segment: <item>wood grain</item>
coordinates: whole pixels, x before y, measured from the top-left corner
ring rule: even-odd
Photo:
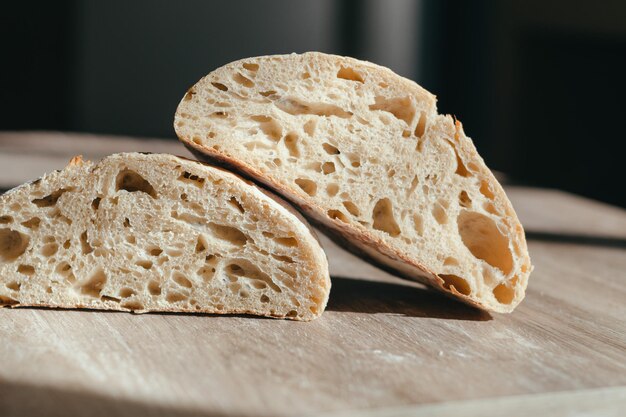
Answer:
[[[354,415],[367,411],[371,416],[422,415],[500,415],[527,410],[527,414],[565,415],[571,411],[614,416],[625,405],[626,363],[626,249],[618,243],[626,240],[626,211],[557,191],[515,187],[506,189],[529,233],[530,254],[536,267],[530,281],[526,300],[511,315],[490,315],[455,302],[415,284],[391,276],[359,260],[322,238],[330,260],[333,287],[327,312],[315,322],[302,323],[237,316],[137,314],[37,309],[0,309],[0,415],[83,415],[174,416],[303,415],[307,414]],[[23,167],[21,176],[12,173],[12,179],[21,182],[37,176],[42,166],[34,154],[60,169],[71,154],[82,153],[83,137],[74,136],[50,157],[9,144],[13,135],[0,135],[0,178],[7,178],[7,159]],[[136,143],[94,138],[104,155]],[[147,142],[135,144],[146,149],[184,149],[175,143]],[[42,143],[51,136],[29,133]],[[579,237],[605,237],[609,239],[586,240]]]

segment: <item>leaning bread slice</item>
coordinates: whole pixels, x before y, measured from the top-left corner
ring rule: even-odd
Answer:
[[[324,311],[330,288],[327,261],[319,243],[306,225],[292,212],[256,187],[228,172],[196,162],[168,155],[128,153],[112,155],[95,164],[76,158],[63,170],[49,174],[34,182],[20,186],[0,196],[0,303],[16,306],[74,307],[145,312],[152,311],[225,313],[241,313],[306,320],[318,317]]]
[[[465,134],[460,123],[437,113],[435,97],[416,84],[382,67],[353,59],[316,53],[251,58],[231,63],[210,73],[187,92],[178,107],[175,118],[175,129],[180,139],[199,157],[223,163],[270,187],[290,200],[312,219],[371,260],[406,277],[422,281],[477,306],[497,312],[510,312],[522,300],[531,268],[523,230],[506,195]]]

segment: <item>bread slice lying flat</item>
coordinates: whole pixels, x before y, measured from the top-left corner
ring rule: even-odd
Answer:
[[[474,305],[497,312],[510,312],[523,299],[531,266],[522,226],[504,192],[463,131],[461,124],[449,116],[437,114],[435,97],[416,84],[382,67],[353,59],[316,53],[251,58],[231,63],[212,72],[191,88],[182,99],[175,116],[175,128],[179,137],[198,157],[223,163],[272,188],[294,203],[308,216],[373,261],[406,277],[421,281]]]
[[[168,155],[128,153],[112,155],[95,164],[76,158],[63,170],[49,174],[34,182],[20,186],[0,196],[0,304],[16,306],[74,307],[142,312],[154,311],[225,313],[241,313],[306,320],[318,317],[324,310],[330,290],[327,260],[316,238],[294,213],[254,186],[228,172],[196,162]]]

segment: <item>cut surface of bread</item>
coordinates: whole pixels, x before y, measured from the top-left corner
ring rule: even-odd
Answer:
[[[228,64],[212,72],[187,91],[179,105],[174,122],[177,135],[199,158],[218,162],[232,168],[282,194],[317,224],[343,240],[355,251],[402,276],[421,281],[473,305],[496,312],[511,312],[523,298],[529,275],[532,269],[522,226],[502,188],[479,155],[459,123],[450,116],[438,114],[434,96],[416,84],[383,67],[349,58],[312,52],[308,53],[250,58]]]
[[[43,306],[69,308],[86,308],[143,312],[152,311],[224,313],[242,313],[305,320],[317,318],[324,311],[330,288],[327,260],[316,238],[295,213],[257,187],[224,170],[170,155],[129,153],[112,155],[95,164],[74,158],[65,169],[48,174],[38,180],[18,187],[0,196],[0,304],[15,306]]]

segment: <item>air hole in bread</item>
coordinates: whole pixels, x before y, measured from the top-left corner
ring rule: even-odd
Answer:
[[[322,166],[322,172],[326,175],[330,174],[335,172],[335,164],[332,162],[325,162]]]
[[[242,214],[245,213],[245,210],[241,203],[237,200],[237,198],[233,196],[229,200],[229,204]]]
[[[267,90],[269,91],[265,91],[258,93],[264,97],[269,97],[275,95],[277,92],[274,90]]]
[[[17,292],[20,291],[21,285],[21,284],[16,281],[12,281],[4,285],[9,289]]]
[[[346,155],[352,167],[357,168],[361,166],[361,164],[360,159],[358,155],[351,153],[346,154]],[[372,164],[376,164],[379,162],[377,161],[371,160]]]
[[[4,216],[0,216],[0,224],[7,224],[13,222],[13,217],[8,215],[2,215]]]
[[[217,111],[210,114],[210,117],[220,119],[224,119],[228,118],[228,113],[224,111]]]
[[[84,254],[88,254],[92,252],[93,250],[92,246],[89,244],[87,235],[87,231],[84,231],[80,236],[80,240],[82,252]]]
[[[483,208],[489,213],[496,215],[500,215],[499,214],[497,210],[494,205],[490,202],[485,201],[483,204]]]
[[[438,224],[443,225],[447,223],[448,221],[448,216],[446,212],[446,210],[442,205],[440,201],[437,201],[434,205],[432,209],[432,214],[434,218],[437,222]]]
[[[344,213],[339,210],[336,210],[332,209],[327,211],[327,215],[332,219],[333,219],[339,220],[345,223],[348,223],[349,221],[347,217]]]
[[[491,190],[491,189],[487,180],[483,180],[482,182],[481,180],[480,192],[487,198],[491,200],[495,199],[494,198],[494,194]]]
[[[303,129],[306,134],[312,137],[315,133],[317,122],[317,121],[313,119],[308,121],[303,125]]]
[[[296,276],[296,272],[293,266],[289,265],[280,265],[279,264],[278,269],[284,272],[290,276],[291,278],[295,278]],[[285,281],[287,282],[284,282],[289,288],[294,289],[293,283],[289,281]]]
[[[91,205],[94,210],[98,210],[100,204],[101,198],[99,197],[97,197],[93,199]]]
[[[135,236],[131,235],[130,235],[126,237],[126,241],[130,244],[136,244],[136,240]]]
[[[462,177],[468,177],[472,176],[471,172],[467,169],[462,160],[455,146],[451,144],[452,147],[454,151],[456,157],[457,167],[454,173]]]
[[[307,79],[309,79],[311,76],[309,72],[307,72],[309,71],[305,72],[301,74],[300,73],[300,78],[304,80]]]
[[[100,298],[100,294],[107,280],[105,273],[100,267],[94,271],[89,279],[85,282],[80,285],[80,290],[81,294],[89,296],[95,298]]]
[[[349,201],[343,201],[343,205],[350,214],[356,217],[360,216],[360,211],[359,209],[353,202]]]
[[[172,258],[176,258],[182,255],[183,253],[183,251],[179,249],[175,248],[168,248],[166,249],[165,250],[165,254],[166,252],[167,256],[171,256]]]
[[[438,276],[444,281],[443,284],[444,288],[449,289],[451,292],[453,287],[457,292],[467,296],[471,294],[471,288],[466,280],[456,275],[448,274],[439,274]]]
[[[152,247],[147,250],[147,251],[150,256],[159,256],[163,251],[161,248],[157,247]]]
[[[295,180],[295,182],[305,193],[311,196],[315,196],[317,191],[317,185],[314,181],[302,178],[299,178]]]
[[[247,70],[253,72],[257,72],[259,68],[259,65],[255,63],[243,63],[242,66]]]
[[[334,146],[328,143],[323,143],[322,146],[324,150],[327,154],[332,155],[340,154],[340,152],[337,147]]]
[[[342,66],[339,70],[337,74],[337,78],[364,83],[364,80],[362,76],[356,71],[353,68],[349,67],[344,67]]]
[[[492,266],[499,269],[506,275],[510,273],[513,267],[513,260],[511,252],[509,248],[509,241],[499,230],[495,222],[490,218],[485,215],[472,211],[462,210],[457,219],[459,233],[464,244],[477,259],[483,260]]]
[[[66,262],[61,262],[61,263],[57,265],[56,270],[59,273],[64,275],[68,274],[71,270],[72,268],[70,264]]]
[[[245,148],[250,151],[254,151],[256,149],[274,149],[274,146],[269,145],[265,143],[258,141],[249,141],[251,142],[246,142],[244,145]]]
[[[296,133],[291,132],[286,135],[286,136],[284,140],[284,144],[288,151],[290,156],[298,158],[300,156],[300,152],[298,148],[298,137]]]
[[[246,77],[242,74],[238,72],[236,72],[233,76],[233,80],[239,84],[247,88],[251,88],[255,85],[253,81]]]
[[[417,124],[415,129],[414,134],[416,138],[422,138],[425,132],[426,127],[427,119],[426,113],[422,111],[421,113],[420,111],[420,117]]]
[[[129,300],[122,303],[121,302],[121,307],[133,311],[140,311],[144,309],[144,305],[140,302],[135,300]]]
[[[277,237],[279,238],[274,238],[274,241],[279,244],[286,247],[298,247],[298,240],[292,237]]]
[[[39,217],[34,217],[30,219],[21,223],[24,227],[28,227],[27,228],[36,230],[39,226],[41,221]]]
[[[118,303],[122,300],[121,299],[107,295],[103,295],[99,298],[103,301],[111,301],[117,303]]]
[[[279,255],[272,253],[271,256],[277,260],[281,262],[291,263],[295,263],[294,262],[293,258],[290,257],[285,255]]]
[[[0,295],[0,305],[16,305],[20,302],[10,297],[2,295]]]
[[[444,266],[459,266],[459,263],[457,259],[453,257],[446,257],[443,263]]]
[[[278,158],[274,158],[272,161],[272,163],[275,165],[273,166],[280,167],[282,165],[282,161]],[[269,166],[267,163],[265,164]]]
[[[58,200],[65,192],[71,191],[75,188],[63,188],[56,191],[42,198],[32,200],[32,203],[41,208],[54,206]]]
[[[467,192],[463,190],[459,194],[459,205],[462,207],[467,208],[471,207],[472,203],[472,201]]]
[[[124,190],[128,192],[142,192],[148,194],[153,198],[157,198],[156,192],[152,185],[139,174],[133,170],[127,169],[123,169],[118,174],[116,178],[116,191]]]
[[[174,272],[173,277],[173,281],[179,285],[186,288],[191,288],[193,285],[191,281],[181,273],[179,272]]]
[[[278,293],[282,292],[281,288],[274,283],[270,276],[260,270],[257,266],[246,260],[242,259],[238,259],[226,266],[225,271],[229,279],[233,282],[237,281],[240,278],[250,280],[250,284],[257,289],[262,289],[268,286]]]
[[[124,287],[119,290],[119,296],[122,298],[128,298],[134,295],[136,295],[136,291],[133,289],[128,287]]]
[[[135,262],[135,265],[139,266],[145,269],[149,269],[152,268],[153,264],[153,262],[149,260],[139,260]]]
[[[166,296],[166,301],[172,303],[183,301],[187,299],[187,295],[181,293],[176,291],[168,291],[167,295]]]
[[[228,91],[228,87],[221,83],[215,82],[211,82],[212,86],[216,88],[221,91]]]
[[[203,266],[196,271],[197,275],[201,277],[206,282],[207,282],[212,279],[215,273],[215,268],[207,267],[208,266]]]
[[[28,236],[12,229],[4,228],[6,229],[0,229],[0,259],[7,261],[11,261],[16,259],[22,255],[26,250],[30,240]]]
[[[71,225],[72,224],[72,220],[60,213],[61,212],[57,209],[59,208],[55,208],[51,215],[52,218],[57,219],[67,224],[67,225]]]
[[[159,282],[155,280],[150,280],[148,283],[147,287],[150,294],[154,296],[157,296],[161,294],[161,286]]]
[[[274,119],[270,117],[261,115],[251,116],[251,119],[259,124],[259,127],[264,134],[273,141],[278,142],[282,137],[282,128],[280,124]]]
[[[419,236],[422,236],[424,231],[423,218],[420,214],[413,214],[413,221],[415,230]]]
[[[25,275],[32,275],[35,273],[35,269],[33,266],[24,264],[20,264],[17,269],[17,273],[18,272]]]
[[[416,112],[415,106],[409,96],[401,98],[390,98],[390,99],[380,96],[375,96],[375,103],[369,106],[369,110],[376,111],[378,110],[390,113],[397,119],[405,122],[407,126],[411,126],[413,120]]]
[[[335,116],[341,118],[350,118],[353,114],[335,105],[326,103],[310,103],[294,98],[283,98],[274,102],[276,107],[286,113],[297,116],[306,114],[327,117]]]
[[[515,291],[514,287],[517,280],[515,277],[510,283],[503,282],[498,285],[493,289],[493,293],[495,297],[499,303],[507,305],[511,303],[515,297]]]
[[[55,243],[51,243],[44,245],[41,249],[41,254],[46,257],[50,257],[57,253],[58,249],[58,245]]]
[[[263,294],[262,296],[261,294],[260,301],[263,303],[267,303],[271,300],[270,299],[267,295]]]
[[[198,176],[187,171],[184,171],[177,179],[182,182],[186,183],[191,184],[199,188],[203,187],[206,180],[206,179]]]
[[[391,237],[396,237],[402,232],[395,220],[393,212],[393,207],[391,201],[387,198],[383,198],[378,201],[374,207],[372,214],[373,225],[374,229],[388,233]]]
[[[218,261],[218,256],[217,256],[213,254],[208,254],[210,255],[205,256],[205,263],[209,265],[215,265]]]
[[[339,189],[339,188],[338,184],[334,183],[327,184],[326,191],[328,195],[328,196],[333,197],[338,193]]]
[[[238,229],[234,227],[213,223],[209,223],[208,225],[210,229],[216,237],[231,244],[236,246],[243,247],[246,243],[248,241],[248,237],[242,232]]]

